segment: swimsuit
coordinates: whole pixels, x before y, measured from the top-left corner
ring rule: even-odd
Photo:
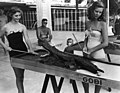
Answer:
[[[7,28],[7,32],[10,34],[7,34],[7,38],[9,43],[9,47],[11,47],[11,48],[16,50],[27,51],[27,47],[23,40],[23,27],[20,23],[19,25],[19,29],[18,27],[16,31],[15,27],[11,26],[10,25],[5,28]],[[21,54],[20,52],[13,51],[9,51],[9,53],[10,57],[15,56]]]
[[[94,30],[93,28],[93,30],[89,32],[88,40],[87,44],[87,48],[90,49],[98,45],[102,42],[101,32],[98,30]],[[95,58],[99,58],[97,59],[101,58],[105,58],[105,53],[103,49],[101,49],[93,53],[92,57]]]

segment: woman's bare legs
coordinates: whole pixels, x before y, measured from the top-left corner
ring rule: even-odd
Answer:
[[[23,84],[24,78],[24,69],[17,68],[13,67],[14,73],[15,71],[16,81],[16,85],[18,89],[18,93],[24,93],[24,88]]]

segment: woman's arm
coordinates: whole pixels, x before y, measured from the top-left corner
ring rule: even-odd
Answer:
[[[25,41],[28,47],[30,52],[33,52],[32,43],[30,41],[30,39],[29,39],[27,30],[25,26],[23,26],[23,33]]]
[[[102,28],[101,27],[102,33],[101,31],[102,36],[102,40],[101,44],[97,45],[97,46],[90,49],[88,51],[90,54],[99,50],[107,46],[108,46],[108,35],[107,26],[105,22],[102,22],[100,23]]]
[[[2,27],[0,33],[0,43],[2,47],[4,47],[7,51],[11,51],[13,49],[11,48],[5,44],[2,40],[2,36],[5,36],[6,30],[6,28],[4,27]]]
[[[87,52],[87,45],[89,33],[90,27],[90,22],[89,21],[85,22],[86,27],[85,25],[86,29],[85,27],[85,36],[83,48],[83,52]]]

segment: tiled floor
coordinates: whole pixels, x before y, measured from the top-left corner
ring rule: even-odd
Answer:
[[[9,57],[4,55],[3,52],[2,48],[0,48],[0,93],[17,93],[17,91],[15,83],[15,77],[12,69],[10,65]],[[26,69],[25,74],[24,86],[25,88],[25,93],[41,93],[42,84],[43,84],[45,74],[40,73],[27,70]],[[56,43],[61,43],[62,41],[63,45],[60,47],[57,48],[63,50],[65,45],[66,41],[63,40],[65,40],[69,37],[73,37],[72,34],[72,32],[53,32],[53,41],[56,45]],[[65,79],[65,81],[62,87],[62,89],[60,93],[74,93],[71,84],[70,84],[68,79]],[[35,31],[29,31],[29,36],[32,42],[36,42],[37,41]],[[77,83],[79,91],[79,93],[84,93],[83,88],[80,81],[77,82]],[[113,62],[115,62],[119,63],[120,61],[120,57],[118,56],[111,55],[112,57]],[[51,82],[49,82],[48,89],[47,88],[47,93],[53,93],[53,88],[52,90]],[[75,34],[78,39],[83,40],[80,38],[83,38],[83,33],[77,34],[79,33],[75,33]],[[111,93],[120,93],[120,90],[114,89],[113,88]],[[94,92],[94,87],[92,84],[90,87],[90,93],[94,93],[93,90]],[[110,93],[108,92],[104,89],[102,89],[100,93]],[[59,77],[55,77],[57,78],[57,81],[59,81]],[[69,33],[68,35],[66,34]]]

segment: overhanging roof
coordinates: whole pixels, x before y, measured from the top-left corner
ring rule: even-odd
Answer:
[[[9,9],[10,7],[17,6],[21,8],[25,9],[29,8],[29,5],[26,5],[26,3],[17,2],[19,3],[15,2],[0,2],[0,8]]]

